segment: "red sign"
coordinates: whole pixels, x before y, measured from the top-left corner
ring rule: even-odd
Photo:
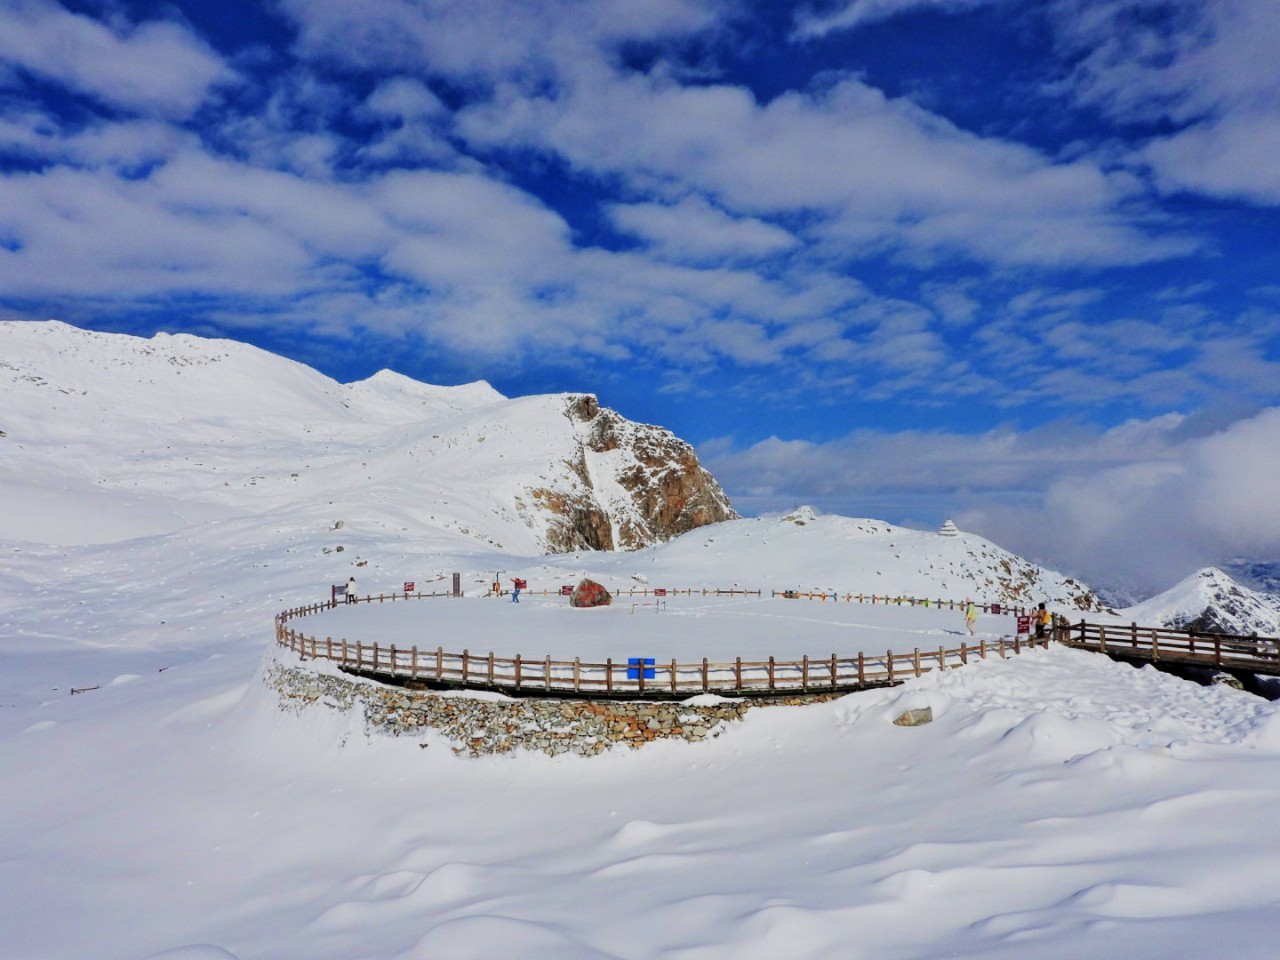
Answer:
[[[1017,616],[1017,633],[1020,634],[1030,634],[1031,616]]]
[[[414,592],[415,588],[415,581],[405,581],[404,584],[404,593],[408,594]]]
[[[665,597],[667,594],[667,590],[664,588],[655,588],[653,592],[655,597]]]
[[[573,585],[562,585],[560,589],[560,596],[571,596],[573,592]]]

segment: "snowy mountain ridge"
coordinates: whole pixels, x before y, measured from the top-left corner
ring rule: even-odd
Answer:
[[[532,554],[586,548],[635,548],[736,514],[716,482],[698,463],[691,447],[662,428],[633,424],[582,394],[507,399],[483,381],[451,388],[423,384],[387,370],[345,386],[308,367],[244,344],[183,335],[142,338],[84,331],[58,322],[0,321],[0,416],[6,450],[0,476],[42,502],[40,517],[59,516],[58,531],[45,528],[15,500],[0,509],[0,538],[69,543],[101,542],[180,529],[186,519],[171,503],[184,500],[201,519],[288,511],[390,526]],[[95,501],[112,504],[106,512],[90,508]]]

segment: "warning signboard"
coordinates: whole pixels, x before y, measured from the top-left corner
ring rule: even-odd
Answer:
[[[1017,633],[1020,635],[1029,634],[1031,627],[1031,616],[1017,616]]]

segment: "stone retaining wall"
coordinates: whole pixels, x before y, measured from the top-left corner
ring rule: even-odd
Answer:
[[[830,693],[725,701],[715,703],[598,701],[494,697],[485,698],[407,690],[276,663],[267,664],[264,681],[277,693],[283,708],[298,712],[314,707],[363,712],[366,732],[412,737],[431,731],[446,737],[455,753],[475,757],[523,750],[554,755],[569,753],[592,756],[621,745],[637,748],[658,740],[677,739],[696,742],[719,736],[729,724],[741,720],[750,709],[825,702],[843,695]]]

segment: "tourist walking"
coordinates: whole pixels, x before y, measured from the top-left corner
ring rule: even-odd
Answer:
[[[1035,636],[1037,640],[1042,641],[1045,639],[1047,627],[1051,621],[1051,614],[1047,611],[1045,602],[1040,602],[1034,617],[1035,625]]]
[[[965,625],[970,636],[974,635],[977,618],[977,610],[972,600],[966,600],[965,612],[964,613]]]
[[[346,603],[351,604],[356,603],[356,596],[357,588],[355,579],[352,575],[349,579],[346,585],[344,594]]]
[[[517,578],[513,578],[512,583],[513,581],[512,601],[518,603],[521,590],[526,585],[526,581]]]

